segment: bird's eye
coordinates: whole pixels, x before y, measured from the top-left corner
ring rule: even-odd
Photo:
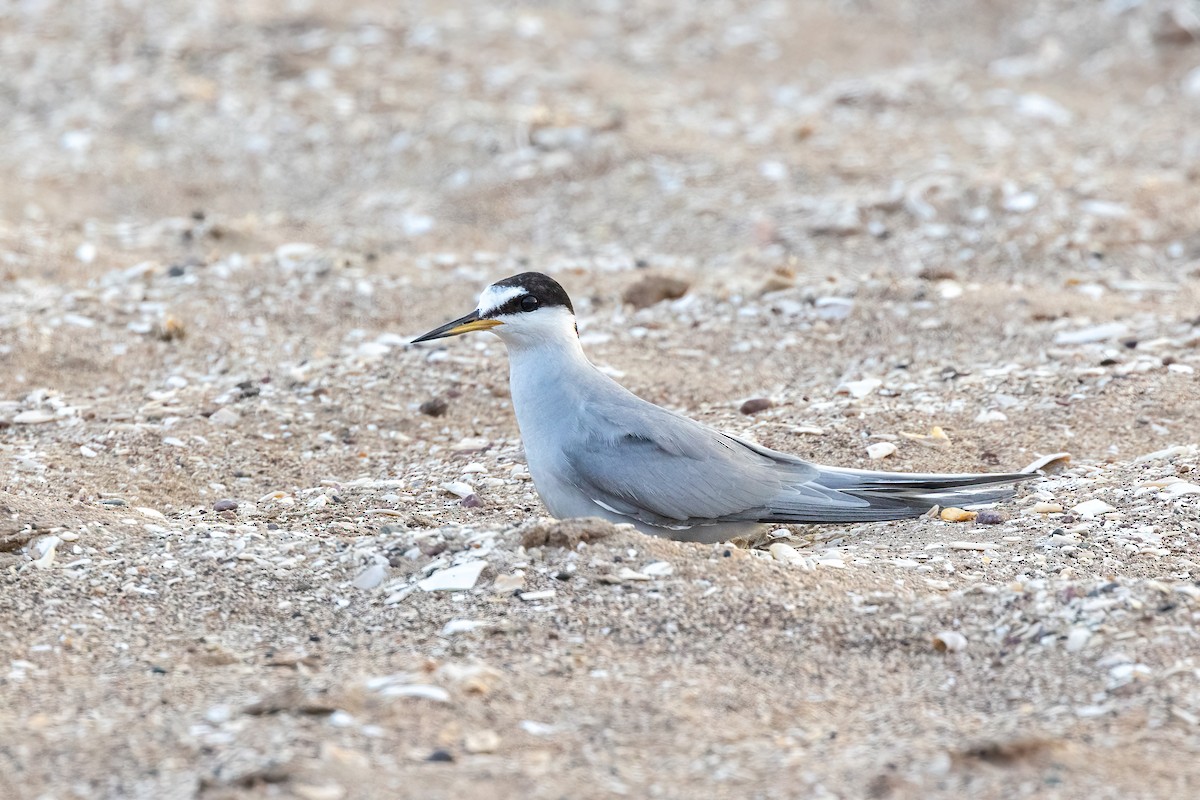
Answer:
[[[539,301],[536,296],[528,295],[522,298],[520,305],[523,312],[531,312],[535,310],[539,307]]]

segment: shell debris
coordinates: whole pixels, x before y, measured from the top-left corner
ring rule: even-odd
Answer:
[[[943,521],[955,523],[974,521],[978,516],[978,512],[955,507],[949,507],[941,509],[939,516]]]

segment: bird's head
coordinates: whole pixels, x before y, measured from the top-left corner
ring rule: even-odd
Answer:
[[[525,272],[493,283],[484,290],[474,311],[460,318],[439,327],[413,340],[416,343],[482,330],[489,330],[499,336],[509,345],[525,346],[577,339],[578,334],[571,300],[560,284],[552,278],[538,272]]]

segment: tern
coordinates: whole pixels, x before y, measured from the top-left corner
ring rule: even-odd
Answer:
[[[631,523],[645,533],[686,541],[711,543],[750,533],[763,524],[814,523],[855,523],[919,517],[935,505],[968,507],[992,503],[1012,496],[1015,484],[1037,476],[1026,473],[922,474],[859,470],[818,465],[722,432],[640,398],[597,369],[583,353],[570,296],[556,280],[538,272],[526,272],[493,283],[482,292],[476,310],[412,340],[417,343],[478,331],[489,331],[501,337],[509,354],[511,398],[532,479],[547,510],[557,518],[601,517],[619,523]]]

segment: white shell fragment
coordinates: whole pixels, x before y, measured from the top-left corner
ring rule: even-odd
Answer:
[[[486,622],[480,620],[464,619],[452,619],[445,624],[440,633],[442,637],[450,637],[458,634],[471,632],[485,626]]]
[[[209,416],[208,420],[210,424],[220,427],[232,427],[237,425],[241,420],[240,415],[234,410],[227,407],[223,407]]]
[[[934,649],[940,652],[959,652],[966,649],[968,642],[967,638],[961,633],[954,631],[943,631],[934,635],[932,642]]]
[[[773,558],[786,563],[798,565],[804,563],[804,557],[792,546],[784,542],[775,542],[770,545],[768,549]]]
[[[1200,495],[1200,485],[1180,481],[1171,484],[1164,489],[1165,493],[1175,496],[1192,495]]]
[[[403,697],[425,699],[437,702],[449,702],[451,698],[448,691],[438,686],[426,684],[405,684],[387,686],[378,693],[384,697]]]
[[[869,396],[882,386],[882,381],[878,379],[870,378],[861,380],[843,383],[837,388],[837,393],[842,394],[848,394],[856,399],[862,399]]]
[[[362,571],[353,579],[352,584],[355,588],[366,590],[375,588],[381,584],[387,576],[387,568],[383,565],[375,562]]]
[[[1076,345],[1107,341],[1126,335],[1130,329],[1124,323],[1112,322],[1070,331],[1062,331],[1055,335],[1054,343],[1060,345]]]
[[[476,492],[471,485],[461,481],[453,481],[441,484],[441,488],[446,492],[461,498],[465,498]]]
[[[1093,499],[1078,504],[1071,509],[1072,512],[1084,517],[1094,517],[1113,512],[1117,509],[1105,501],[1097,499]]]
[[[1071,454],[1066,452],[1060,452],[1039,457],[1029,464],[1020,470],[1020,472],[1031,474],[1041,471],[1049,473],[1055,472],[1064,468],[1069,464],[1071,458]]]
[[[504,574],[497,576],[492,586],[492,591],[500,594],[504,594],[523,589],[526,583],[526,578],[523,572],[518,572],[513,574]]]
[[[890,442],[879,442],[871,444],[867,448],[867,453],[869,458],[873,460],[879,460],[891,456],[897,452],[897,446]]]
[[[1090,630],[1084,627],[1075,627],[1069,632],[1066,642],[1065,647],[1068,652],[1074,653],[1082,651],[1090,640],[1092,635]]]
[[[38,569],[48,569],[53,565],[56,557],[57,548],[61,541],[60,537],[52,535],[39,540],[31,550],[39,556],[33,562],[33,566]]]
[[[416,585],[425,592],[446,591],[465,591],[473,588],[483,570],[487,565],[487,561],[475,560],[451,567],[445,568],[422,580]]]
[[[35,409],[18,413],[12,419],[13,424],[40,424],[53,421],[58,417],[55,413],[39,409]]]

